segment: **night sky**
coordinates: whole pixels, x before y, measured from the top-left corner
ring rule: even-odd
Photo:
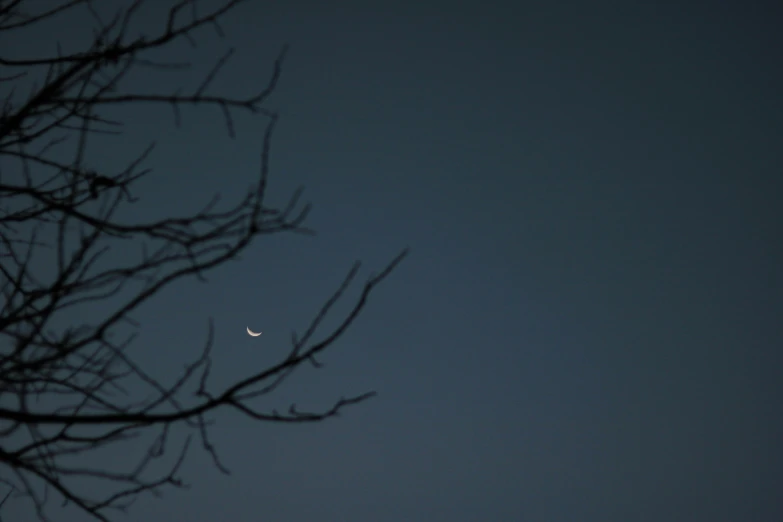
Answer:
[[[217,415],[212,437],[232,475],[221,475],[197,444],[182,472],[190,490],[167,490],[162,498],[142,497],[121,520],[212,522],[216,520],[290,522],[318,521],[723,522],[783,520],[782,311],[783,72],[782,10],[772,2],[631,2],[627,1],[441,2],[249,1],[224,19],[225,40],[204,29],[195,50],[181,41],[165,57],[198,60],[193,71],[144,73],[130,79],[129,88],[170,93],[180,86],[195,86],[230,45],[238,50],[212,91],[246,96],[265,84],[282,45],[291,44],[280,82],[268,105],[282,115],[273,140],[269,201],[282,206],[299,185],[314,207],[307,224],[319,234],[261,237],[241,258],[210,273],[207,285],[190,279],[174,285],[133,316],[142,326],[131,353],[163,379],[173,379],[203,346],[210,316],[215,323],[215,387],[240,378],[287,355],[292,328],[302,332],[357,259],[363,261],[359,284],[408,246],[412,253],[376,291],[352,329],[320,359],[324,369],[303,368],[268,403],[268,408],[324,409],[341,397],[376,389],[379,396],[320,424],[278,425],[253,422],[229,411]],[[167,106],[122,112],[128,131],[89,150],[94,165],[115,169],[157,138],[152,175],[141,183],[128,217],[145,218],[197,211],[218,191],[228,204],[256,181],[264,119],[239,116],[236,139],[229,138],[218,109],[186,110],[179,130]],[[5,57],[30,57],[53,52],[57,39],[73,50],[88,40],[91,18],[81,11],[38,30],[0,40]],[[0,511],[4,521],[30,520],[28,501],[10,499]],[[144,446],[129,445],[99,457],[120,466]],[[153,6],[140,19],[139,31],[151,33],[163,23]],[[358,295],[358,284],[326,326],[334,326]],[[51,507],[56,520],[82,520],[71,508]],[[246,326],[264,334],[250,338]]]

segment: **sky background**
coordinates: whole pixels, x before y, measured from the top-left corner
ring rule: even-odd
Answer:
[[[169,56],[197,58],[194,71],[135,77],[138,88],[169,93],[179,86],[195,86],[229,45],[238,52],[212,90],[245,96],[265,83],[282,44],[292,45],[278,87],[268,106],[281,113],[272,148],[270,198],[281,206],[300,184],[314,207],[308,222],[319,235],[261,237],[238,261],[215,270],[204,285],[190,279],[173,286],[133,317],[143,324],[133,354],[164,378],[171,378],[201,349],[210,316],[215,322],[215,385],[239,378],[286,355],[291,329],[302,331],[358,258],[364,262],[360,282],[408,245],[411,255],[377,291],[353,328],[321,358],[325,369],[304,368],[267,404],[284,410],[293,400],[303,409],[325,408],[341,396],[377,389],[379,396],[319,425],[272,425],[253,422],[230,413],[217,415],[212,438],[232,476],[221,475],[198,447],[182,470],[192,489],[139,500],[125,520],[211,522],[218,520],[288,522],[321,521],[718,522],[783,520],[783,421],[780,416],[783,327],[782,169],[783,97],[781,10],[774,2],[529,2],[304,2],[251,2],[224,18],[225,41],[203,30],[196,50],[177,44]],[[167,108],[127,111],[128,134],[89,153],[96,166],[116,167],[157,137],[152,176],[139,187],[138,217],[197,211],[217,191],[229,202],[255,182],[264,120],[239,117],[236,140],[228,138],[218,110],[186,111],[179,130]],[[46,28],[1,40],[4,55],[35,56],[53,51],[56,39],[78,48],[91,19],[82,12]],[[3,521],[31,520],[26,502],[12,499],[2,508]],[[149,34],[162,23],[152,8],[140,18]],[[334,317],[333,326],[358,294],[358,285]],[[104,462],[122,462],[126,454],[103,455]],[[264,332],[258,339],[247,336],[245,326]],[[70,510],[51,512],[76,522]]]

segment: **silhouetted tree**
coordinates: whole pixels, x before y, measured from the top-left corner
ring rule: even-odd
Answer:
[[[177,474],[191,439],[187,437],[172,467],[157,475],[148,465],[166,452],[169,432],[176,425],[189,429],[221,470],[225,471],[208,437],[208,414],[225,407],[263,422],[314,422],[336,415],[341,408],[368,399],[372,393],[341,399],[326,411],[304,413],[291,406],[285,413],[258,411],[252,399],[269,394],[303,363],[319,364],[315,357],[333,344],[358,316],[374,286],[388,276],[407,254],[405,249],[365,285],[357,301],[335,329],[314,340],[320,322],[357,275],[357,263],[300,337],[293,333],[290,353],[272,366],[241,376],[227,388],[215,390],[209,385],[212,323],[202,352],[172,382],[160,382],[135,363],[128,350],[130,339],[116,343],[111,334],[121,323],[135,325],[128,315],[175,281],[206,272],[233,259],[261,235],[310,231],[302,225],[310,205],[299,206],[300,190],[283,209],[270,208],[265,203],[270,139],[278,116],[263,106],[280,76],[285,49],[277,57],[268,84],[247,99],[211,94],[208,87],[232,53],[226,53],[196,88],[172,94],[128,92],[123,81],[132,69],[174,67],[152,61],[155,53],[179,40],[191,40],[207,25],[220,31],[219,20],[241,2],[227,0],[207,13],[196,9],[196,0],[181,0],[172,7],[154,35],[133,34],[132,27],[143,2],[136,0],[105,21],[86,0],[50,2],[15,0],[0,3],[0,34],[24,31],[66,13],[93,17],[96,28],[89,47],[79,52],[61,52],[45,57],[7,58],[0,49],[0,84],[5,91],[0,123],[0,407],[0,462],[4,463],[2,482],[33,502],[39,519],[48,520],[47,495],[52,492],[97,520],[106,521],[112,509],[124,510],[138,495],[184,485]],[[256,185],[229,210],[215,211],[216,199],[195,215],[133,222],[117,218],[117,208],[138,204],[135,183],[149,172],[141,168],[153,146],[116,172],[100,172],[89,168],[87,142],[97,134],[118,134],[122,124],[104,115],[109,107],[148,104],[172,107],[176,123],[184,107],[215,107],[222,112],[229,133],[233,136],[232,114],[242,110],[266,119]],[[156,435],[144,458],[130,471],[73,466],[73,457],[122,444],[152,430]],[[98,303],[103,316],[57,331],[52,323],[62,310]],[[134,263],[128,255],[121,266],[97,269],[104,254],[117,246],[138,248],[143,254]],[[96,479],[113,492],[94,498],[85,479]],[[54,274],[39,278],[32,262],[46,265]],[[25,94],[20,82],[41,77],[42,81]],[[117,306],[108,298],[129,295]],[[122,390],[133,390],[130,397],[117,394]]]

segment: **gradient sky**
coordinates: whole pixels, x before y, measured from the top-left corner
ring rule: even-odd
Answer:
[[[188,280],[172,287],[134,317],[143,325],[133,353],[169,379],[201,348],[210,315],[216,322],[216,385],[246,375],[286,354],[291,329],[302,331],[357,258],[364,261],[363,279],[408,245],[412,254],[376,292],[357,324],[323,357],[324,369],[305,368],[268,405],[323,408],[341,396],[377,389],[378,397],[320,425],[258,424],[230,413],[218,415],[212,437],[232,475],[222,476],[198,447],[183,470],[192,489],[139,500],[126,520],[212,522],[216,520],[290,522],[318,521],[723,522],[783,520],[783,422],[780,415],[783,324],[781,173],[783,169],[782,11],[771,2],[562,2],[320,2],[289,1],[251,2],[224,19],[225,42],[204,31],[194,72],[135,78],[140,87],[170,93],[179,85],[195,85],[230,44],[238,53],[214,88],[242,96],[266,82],[281,45],[292,44],[281,81],[269,105],[282,113],[272,150],[271,198],[280,205],[301,184],[314,207],[309,223],[320,235],[263,237],[238,261],[213,272],[207,285]],[[128,135],[91,152],[95,164],[117,167],[157,136],[159,143],[134,211],[150,216],[197,210],[217,191],[230,201],[255,181],[263,120],[239,118],[236,141],[229,139],[217,111],[185,112],[178,131],[168,109],[127,112]],[[51,51],[56,34],[76,46],[88,17],[67,19],[8,47],[16,57]],[[22,500],[8,500],[3,520],[29,520]],[[190,51],[185,43],[171,50],[171,58]],[[245,326],[264,331],[258,339],[247,336]],[[102,455],[108,462],[128,455]]]

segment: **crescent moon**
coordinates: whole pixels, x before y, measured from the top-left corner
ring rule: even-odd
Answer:
[[[255,337],[261,335],[262,331],[257,333],[250,330],[249,327],[246,327],[247,333],[251,336]]]

